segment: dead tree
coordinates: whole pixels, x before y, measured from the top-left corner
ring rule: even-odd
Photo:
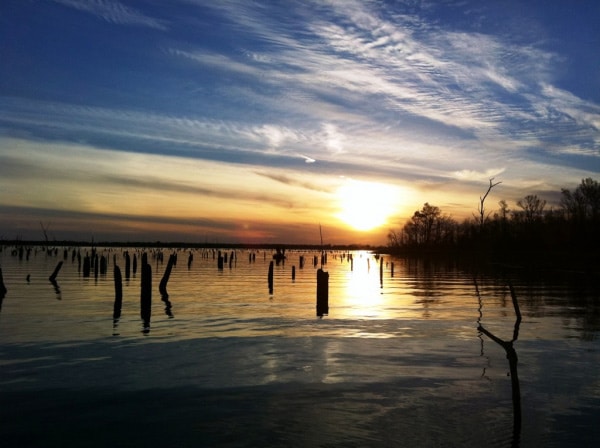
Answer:
[[[484,204],[487,197],[493,188],[501,183],[500,181],[495,183],[493,183],[494,178],[489,178],[489,186],[485,194],[480,197],[480,202],[478,206],[479,217],[478,217],[480,228],[483,228],[484,222],[487,217],[485,213],[485,209]]]

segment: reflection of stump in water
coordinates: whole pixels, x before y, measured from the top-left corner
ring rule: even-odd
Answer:
[[[171,318],[174,317],[171,310],[172,306],[169,300],[169,295],[166,288],[173,267],[176,263],[176,255],[172,254],[169,258],[168,263],[163,276],[159,285],[159,293],[160,291],[162,301],[165,303],[165,314]]]
[[[56,280],[50,280],[50,282],[53,286],[56,296],[57,301],[62,299],[61,294],[60,286],[58,284]]]
[[[499,338],[487,330],[481,325],[477,326],[479,331],[501,346],[505,350],[509,365],[511,380],[513,411],[513,441],[512,446],[517,448],[520,444],[520,438],[522,422],[521,413],[521,401],[520,386],[517,369],[518,357],[513,345],[518,338],[520,324],[522,319],[515,290],[512,285],[509,285],[512,300],[516,316],[513,332],[513,338],[509,341],[505,341]]]

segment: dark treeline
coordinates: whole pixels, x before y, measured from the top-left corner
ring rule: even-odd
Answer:
[[[553,264],[600,265],[600,257],[596,248],[600,240],[600,183],[587,177],[573,191],[563,188],[558,208],[548,208],[545,200],[534,194],[528,195],[517,201],[515,208],[511,209],[505,200],[499,200],[497,210],[487,213],[484,209],[484,195],[478,214],[460,223],[444,213],[438,207],[425,203],[422,209],[415,212],[409,221],[398,231],[391,230],[388,235],[388,245],[391,252],[399,254],[450,254],[458,256],[474,256],[494,261],[508,261],[526,258]],[[490,190],[494,185],[490,179]]]

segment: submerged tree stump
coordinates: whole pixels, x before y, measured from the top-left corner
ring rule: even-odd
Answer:
[[[122,303],[122,278],[121,271],[119,266],[115,265],[114,270],[115,297],[113,309],[113,319],[119,319],[121,315]]]
[[[106,275],[107,271],[108,263],[106,256],[102,255],[100,259],[100,275]]]
[[[220,250],[218,253],[217,264],[218,270],[223,270],[224,260],[223,256]]]
[[[90,277],[91,263],[90,258],[87,254],[84,258],[83,263],[83,277],[85,278]]]
[[[329,273],[324,271],[321,269],[317,269],[317,288],[316,313],[318,317],[322,317],[324,315],[328,315],[328,287]]]
[[[63,263],[63,261],[60,261],[56,266],[52,274],[50,275],[49,280],[49,281],[53,283],[56,282],[56,278],[59,272],[62,267]]]
[[[268,280],[269,294],[273,295],[273,275],[274,263],[272,260],[269,265],[268,278]]]
[[[147,261],[147,255],[144,253],[142,257],[141,272],[141,284],[140,307],[141,316],[143,323],[143,332],[148,333],[150,329],[151,312],[152,290],[152,273],[150,264]]]
[[[171,310],[172,306],[169,300],[169,295],[167,291],[167,284],[173,267],[176,263],[176,254],[171,254],[169,258],[168,263],[163,276],[159,284],[159,291],[161,295],[161,299],[165,304],[165,311],[166,315],[172,318],[173,316]]]

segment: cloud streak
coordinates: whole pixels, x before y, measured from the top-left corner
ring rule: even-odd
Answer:
[[[58,195],[68,184],[90,179],[114,193],[121,187],[136,192],[141,203],[152,196],[186,198],[188,205],[226,214],[238,205],[243,212],[270,213],[308,220],[312,203],[320,219],[333,202],[336,189],[346,178],[399,185],[411,191],[409,208],[426,201],[460,205],[459,196],[478,196],[490,177],[502,177],[503,189],[512,200],[532,186],[549,192],[600,172],[600,102],[589,71],[575,83],[575,56],[552,30],[558,30],[548,17],[523,11],[517,18],[508,6],[499,20],[491,20],[498,7],[478,2],[295,1],[278,4],[232,0],[217,3],[191,0],[131,6],[114,0],[57,0],[45,4],[71,34],[41,47],[38,38],[18,43],[28,53],[7,66],[6,82],[0,84],[0,144],[16,144],[27,156],[16,155],[10,146],[0,147],[1,173],[15,182],[28,186],[50,166],[64,174],[50,189]],[[112,197],[106,193],[98,204],[68,190],[70,203],[106,214]],[[99,19],[91,31],[99,35],[78,35],[81,12]],[[36,21],[33,27],[47,34],[59,32],[57,23]],[[116,158],[127,171],[110,172],[101,156]],[[8,184],[12,196],[4,199],[13,206],[26,197]],[[185,201],[164,201],[165,208],[181,214]],[[95,171],[80,155],[92,153],[99,164]],[[144,166],[144,176],[134,175],[131,166]],[[184,165],[199,167],[198,181]],[[43,190],[29,206],[40,207]],[[53,154],[71,154],[71,159],[53,158]],[[209,175],[207,170],[219,171],[221,178]],[[139,213],[155,214],[141,206]],[[161,172],[161,164],[174,172]]]
[[[55,2],[71,8],[91,14],[104,20],[110,23],[122,25],[132,25],[148,27],[164,31],[168,29],[164,20],[159,20],[148,16],[143,13],[116,1],[104,0],[53,0]]]

